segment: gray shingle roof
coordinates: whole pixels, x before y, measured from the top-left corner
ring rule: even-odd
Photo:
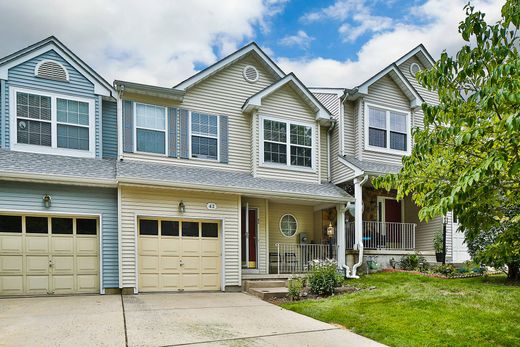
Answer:
[[[395,165],[363,160],[361,161],[354,157],[345,155],[343,158],[355,166],[366,172],[375,173],[387,174],[388,173],[398,173],[402,167],[401,165]]]
[[[0,150],[0,175],[3,176],[32,175],[53,176],[57,179],[61,178],[80,179],[87,179],[103,181],[113,180],[115,184],[115,160],[105,159],[81,158],[53,155],[39,154],[5,150]]]
[[[243,193],[311,198],[334,201],[347,201],[353,198],[344,191],[331,183],[320,184],[306,183],[256,178],[247,173],[201,168],[197,168],[179,165],[161,164],[128,160],[117,162],[117,177],[120,182],[147,182],[175,186],[198,187],[210,190],[223,190]]]

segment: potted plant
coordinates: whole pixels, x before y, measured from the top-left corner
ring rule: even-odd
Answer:
[[[436,257],[436,261],[439,262],[443,262],[445,256],[444,252],[444,248],[443,233],[440,231],[434,235],[433,243],[435,251]]]

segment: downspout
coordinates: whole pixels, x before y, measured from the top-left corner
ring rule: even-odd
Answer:
[[[336,122],[332,122],[331,125],[328,130],[327,135],[327,181],[330,182],[332,177],[331,172],[331,160],[332,162],[331,155],[332,150],[331,147],[331,140],[332,132],[336,125]]]
[[[347,272],[346,275],[347,278],[359,278],[356,273],[358,268],[362,265],[363,259],[363,253],[362,230],[363,223],[362,218],[363,209],[362,192],[362,187],[364,183],[368,180],[368,175],[365,175],[361,181],[359,177],[354,178],[355,200],[355,242],[354,249],[358,249],[358,262],[352,266],[352,274],[348,274],[348,266],[346,269]]]

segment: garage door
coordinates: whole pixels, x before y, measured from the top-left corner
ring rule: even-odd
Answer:
[[[183,291],[220,290],[220,267],[221,262],[220,239],[220,227],[218,222],[212,221],[199,221],[144,219],[138,219],[138,226],[139,239],[138,254],[139,277],[138,282],[139,291],[143,292],[162,291]]]
[[[92,293],[99,293],[99,259],[98,220],[94,218],[74,217],[10,215],[0,215],[0,295],[18,295]]]

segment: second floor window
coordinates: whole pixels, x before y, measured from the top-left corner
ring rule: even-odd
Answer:
[[[160,154],[166,154],[166,107],[136,103],[135,107],[136,125],[136,151]]]
[[[191,155],[193,158],[197,158],[217,160],[218,156],[218,117],[215,115],[211,115],[192,112],[191,115]]]
[[[408,149],[408,141],[409,131],[407,123],[408,114],[369,106],[368,109],[368,145],[372,147],[379,147],[379,148],[406,152]]]
[[[51,104],[51,97],[27,93],[16,92],[16,107],[17,129],[17,143],[51,147],[52,143],[52,139]]]
[[[291,166],[312,168],[313,146],[313,127],[309,125],[296,124],[287,122],[277,121],[269,119],[263,119],[263,163],[281,164]]]

